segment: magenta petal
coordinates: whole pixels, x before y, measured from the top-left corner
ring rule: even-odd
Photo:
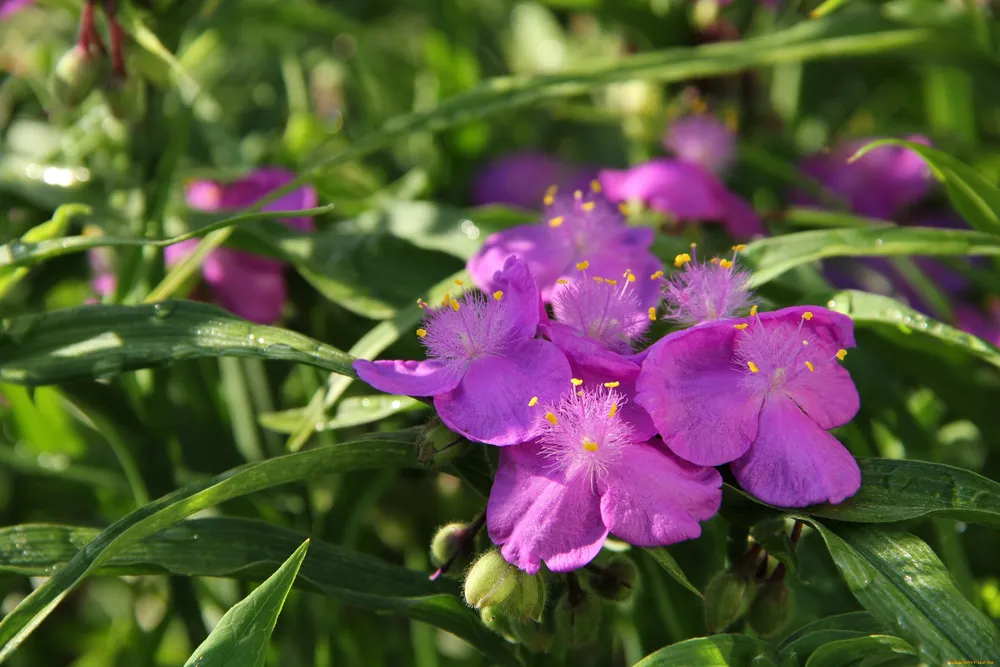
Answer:
[[[574,479],[564,480],[561,474],[552,472],[552,462],[541,454],[538,444],[527,444],[522,446],[504,448],[500,453],[499,465],[487,506],[487,525],[490,538],[494,543],[502,545],[501,553],[507,561],[531,574],[537,573],[543,560],[551,571],[561,572],[575,570],[590,562],[600,550],[608,533],[601,520],[600,501],[587,475],[577,475]]]
[[[861,483],[860,471],[856,461],[841,443],[807,416],[790,400],[778,397],[770,397],[765,401],[760,417],[759,434],[748,453],[731,464],[731,468],[743,488],[763,501],[773,505],[787,507],[801,507],[825,502],[838,503],[856,493]]]
[[[495,272],[492,283],[494,288],[502,292],[501,299],[504,305],[504,321],[511,324],[511,336],[515,339],[529,339],[535,336],[541,315],[544,311],[538,286],[525,261],[515,256],[511,256],[506,260],[502,270]],[[491,293],[487,298],[494,298]]]
[[[272,324],[279,320],[287,300],[287,289],[283,272],[280,268],[276,270],[259,270],[253,267],[236,263],[230,264],[222,280],[210,281],[206,270],[206,278],[216,299],[221,306],[232,313],[250,321],[262,324]]]
[[[359,359],[354,362],[353,366],[360,379],[379,391],[391,394],[400,394],[412,396],[433,396],[446,393],[454,389],[461,380],[462,374],[459,370],[436,361],[412,361],[390,360],[371,361]]]
[[[669,452],[656,446],[654,441],[650,443],[636,444],[629,448],[609,471],[606,479],[602,481],[601,515],[606,526],[615,535],[635,546],[647,547],[665,545],[698,537],[701,533],[700,521],[709,519],[716,513],[721,503],[722,478],[714,468],[696,466],[681,460]]]
[[[733,362],[734,329],[732,321],[723,321],[716,324],[705,324],[670,334],[652,346],[644,362],[636,385],[637,393],[636,402],[648,411],[668,447],[681,458],[700,465],[719,465],[732,461],[744,454],[757,434],[757,416],[762,399],[748,394],[741,385],[742,372]]]
[[[538,434],[538,424],[545,414],[541,407],[554,401],[570,387],[571,372],[569,363],[564,354],[548,341],[534,339],[500,357],[487,356],[471,361],[459,385],[448,393],[436,395],[434,403],[440,417],[448,427],[472,440],[500,446],[515,445],[526,442]],[[529,407],[529,403],[537,395],[538,401],[534,407]]]
[[[749,240],[755,236],[767,234],[759,217],[751,206],[739,196],[730,192],[722,186],[720,194],[723,208],[723,217],[722,224],[727,233],[734,239],[743,241]]]
[[[164,250],[164,261],[167,267],[173,266],[181,261],[194,251],[200,241],[200,238],[193,238],[167,246]]]
[[[467,268],[476,286],[484,291],[494,292],[493,280],[496,272],[502,270],[508,257],[515,254],[526,262],[542,293],[543,298],[547,299],[557,279],[573,265],[575,249],[561,238],[551,233],[548,227],[537,225],[520,225],[488,236],[479,252],[468,260]]]
[[[717,181],[713,175],[697,165],[671,159],[654,159],[625,171],[603,170],[598,175],[608,197],[616,201],[639,200],[647,202],[651,208],[670,214],[681,220],[721,219],[723,210],[716,189]]]

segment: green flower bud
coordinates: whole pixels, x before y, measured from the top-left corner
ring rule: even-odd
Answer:
[[[531,575],[518,571],[518,583],[514,591],[504,600],[499,605],[500,611],[511,618],[517,620],[526,621],[531,620],[540,621],[544,612],[546,604],[546,586],[542,575]]]
[[[692,12],[692,21],[698,29],[705,30],[717,21],[720,13],[720,9],[718,0],[697,0],[694,5]]]
[[[469,525],[464,523],[450,523],[440,528],[432,539],[430,549],[431,561],[435,567],[439,567],[460,555],[464,551],[468,551],[471,547],[467,538]]]
[[[538,653],[546,653],[551,649],[554,638],[552,630],[533,621],[525,620],[508,619],[510,633],[515,641],[521,644],[531,651]]]
[[[520,571],[512,565],[508,564],[497,550],[493,549],[482,554],[469,571],[466,578],[464,592],[467,604],[477,609],[487,606],[494,606],[500,604],[514,592],[518,585],[520,577]]]
[[[452,461],[465,451],[468,443],[463,437],[455,433],[442,424],[439,418],[435,417],[426,424],[417,442],[418,459],[423,466],[430,467],[437,467],[448,463]]]
[[[50,81],[51,92],[56,101],[69,108],[75,107],[89,94],[99,77],[102,66],[101,60],[94,54],[89,52],[77,44],[62,55],[55,66]]]
[[[746,614],[754,597],[755,585],[752,581],[728,569],[716,574],[705,589],[705,599],[706,626],[709,634],[715,634],[723,631]]]
[[[769,637],[777,634],[782,631],[792,617],[794,609],[794,603],[790,591],[782,579],[776,580],[772,578],[764,583],[750,606],[747,619],[751,627],[763,637]]]
[[[102,91],[108,107],[112,114],[121,121],[133,121],[141,119],[144,115],[146,110],[146,104],[145,87],[141,78],[134,76],[126,76],[112,73],[105,79]]]
[[[586,570],[587,583],[590,589],[598,596],[611,601],[622,602],[628,599],[632,594],[637,578],[637,569],[631,558],[616,553],[606,564],[593,566],[593,569]]]
[[[602,610],[602,604],[598,597],[584,593],[579,593],[572,597],[576,598],[571,602],[571,596],[567,593],[560,598],[555,609],[555,621],[558,634],[564,636],[572,646],[580,646],[592,643],[596,639],[600,625]]]
[[[485,606],[480,609],[480,619],[485,626],[492,631],[504,637],[510,641],[514,641],[514,637],[511,634],[508,620],[492,606]]]

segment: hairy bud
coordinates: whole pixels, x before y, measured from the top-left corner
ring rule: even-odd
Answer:
[[[555,609],[555,621],[558,634],[566,638],[571,645],[580,646],[591,643],[595,640],[599,630],[602,611],[601,600],[596,596],[577,591],[574,595],[564,594],[557,603]]]
[[[464,593],[467,604],[477,609],[485,607],[498,605],[508,598],[514,592],[518,585],[521,573],[518,569],[508,563],[497,550],[493,549],[482,554],[469,571],[465,582]]]
[[[794,608],[794,602],[790,591],[781,578],[772,578],[761,585],[758,593],[750,606],[747,619],[751,627],[763,637],[770,637],[782,631],[792,616]]]
[[[632,594],[637,577],[637,569],[631,558],[616,553],[605,565],[596,566],[586,571],[587,583],[590,589],[598,596],[611,601],[622,602],[628,599]]]
[[[427,467],[436,467],[449,463],[459,456],[465,450],[467,442],[464,438],[444,426],[440,419],[435,417],[426,424],[417,441],[418,458],[421,464]]]
[[[753,581],[730,569],[727,569],[715,575],[706,587],[705,594],[705,604],[706,626],[709,633],[713,634],[721,632],[745,615],[753,600],[756,586]]]
[[[73,108],[83,101],[93,88],[100,74],[102,67],[102,61],[93,53],[88,51],[79,45],[75,45],[62,55],[56,64],[51,76],[50,85],[52,94],[56,101],[69,108]]]
[[[461,555],[463,551],[468,551],[470,547],[468,536],[469,525],[464,523],[450,523],[440,528],[432,539],[430,549],[431,560],[434,566],[438,567]]]

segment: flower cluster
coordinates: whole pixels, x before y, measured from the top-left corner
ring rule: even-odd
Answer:
[[[511,228],[491,236],[467,265],[478,290],[445,295],[439,304],[420,303],[427,315],[416,334],[428,353],[426,361],[356,361],[359,377],[381,391],[431,397],[444,424],[468,439],[502,447],[485,518],[489,534],[506,561],[532,575],[544,565],[553,571],[571,571],[594,559],[610,533],[637,546],[665,545],[699,536],[702,523],[720,507],[722,478],[715,466],[728,465],[743,488],[769,503],[794,507],[844,500],[858,489],[861,475],[853,457],[828,431],[849,421],[859,409],[858,393],[841,362],[854,343],[851,319],[813,305],[760,313],[749,291],[749,275],[735,264],[742,246],[735,246],[732,258],[699,261],[696,248],[677,256],[670,276],[651,252],[649,230],[631,228],[597,182],[588,190],[563,193],[552,187],[544,196],[545,209],[539,224]],[[643,348],[658,318],[686,326]]]

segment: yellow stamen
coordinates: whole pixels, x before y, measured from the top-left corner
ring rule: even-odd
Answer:
[[[573,385],[578,387],[583,384],[583,380],[578,378],[573,378],[572,377],[571,382]]]
[[[710,261],[711,264],[716,265],[720,264],[720,259],[717,257],[713,257]]]
[[[573,195],[574,199],[578,201],[582,199],[583,194],[581,190],[576,190]]]
[[[813,317],[813,313],[809,311],[807,311],[802,314],[802,319],[806,320],[807,321],[811,320]]]
[[[608,416],[612,418],[616,415],[618,408],[618,407],[617,403],[614,403],[611,408]]]
[[[836,354],[837,359],[841,361],[845,360],[844,359],[847,355],[847,350],[845,349],[839,349]]]
[[[601,193],[601,185],[598,180],[594,179],[590,183],[591,190],[595,193]]]
[[[675,256],[674,263],[675,267],[679,268],[687,263],[691,261],[691,255],[687,253],[683,253]]]
[[[746,248],[745,244],[739,244],[732,247],[732,249],[736,252],[741,252]]]
[[[548,421],[553,425],[557,424],[558,420],[555,414],[551,412],[547,412],[544,417]]]
[[[802,343],[803,346],[807,346],[809,344],[808,340],[803,340]]]
[[[580,209],[585,212],[589,212],[593,210],[596,206],[596,202],[590,201],[592,202],[587,202],[582,204]]]
[[[441,305],[444,306],[448,305],[449,302],[451,297],[450,298],[450,293],[446,292],[443,297],[442,300]]]
[[[568,284],[569,282],[569,280],[560,278],[561,279],[557,279],[557,283],[563,285]]]
[[[758,311],[758,306],[755,304],[751,306],[750,312],[750,316],[756,316]]]
[[[502,290],[498,290],[493,293],[494,300],[500,301],[502,298],[504,294]]]
[[[425,302],[420,298],[418,298],[416,302],[418,308],[423,309],[425,308]]]
[[[564,216],[556,216],[548,221],[549,226],[554,228],[558,227],[563,224],[564,220]]]
[[[747,362],[749,370],[753,373],[758,373],[759,369],[756,364],[752,361]]]
[[[594,278],[593,276],[593,280],[598,283],[602,283],[606,280],[602,277],[595,276]]]
[[[809,361],[806,361],[805,364],[808,369],[810,372],[814,372],[815,368],[813,364]]]
[[[603,386],[607,388],[616,388],[620,385],[620,381],[613,381],[611,382],[605,382]]]
[[[576,264],[576,268],[581,271],[585,270],[590,267],[589,266],[589,261],[586,260],[579,262]]]
[[[416,330],[416,335],[417,333],[418,337],[423,338],[427,335],[427,333],[426,329],[420,328]]]
[[[583,449],[589,452],[594,452],[598,451],[598,444],[594,441],[588,438],[584,438],[582,442]]]
[[[606,281],[608,284],[615,285],[617,284],[617,280],[610,279],[606,279]]]
[[[537,396],[533,396],[529,401],[528,405],[530,406],[528,407],[533,407],[537,404],[539,400]]]
[[[546,206],[553,204],[555,194],[557,193],[558,189],[556,185],[551,185],[546,191],[543,201]]]
[[[664,273],[663,271],[656,271],[655,273],[651,274],[650,278],[651,280],[655,280],[663,277]]]
[[[630,210],[626,203],[619,203],[618,208],[621,213],[626,216],[630,215]]]
[[[649,320],[654,321],[657,319],[656,312],[656,308],[651,306],[648,310],[648,316]]]
[[[455,279],[454,282],[456,285],[460,286],[464,285],[464,283],[463,281],[459,279]]]
[[[744,330],[749,326],[748,323],[743,323],[739,324],[733,325],[735,329],[740,330]]]
[[[629,269],[628,269],[623,276],[623,277],[627,279],[627,281],[631,283],[636,281],[636,277],[634,273]]]
[[[580,391],[579,389],[576,393],[577,396],[581,397],[584,395],[584,391],[581,389]]]
[[[730,260],[726,259],[722,259],[719,263],[722,268],[730,268],[733,266],[733,262]]]
[[[455,311],[457,312],[460,308],[460,304],[457,300],[453,299],[452,298],[449,302],[450,307]]]

